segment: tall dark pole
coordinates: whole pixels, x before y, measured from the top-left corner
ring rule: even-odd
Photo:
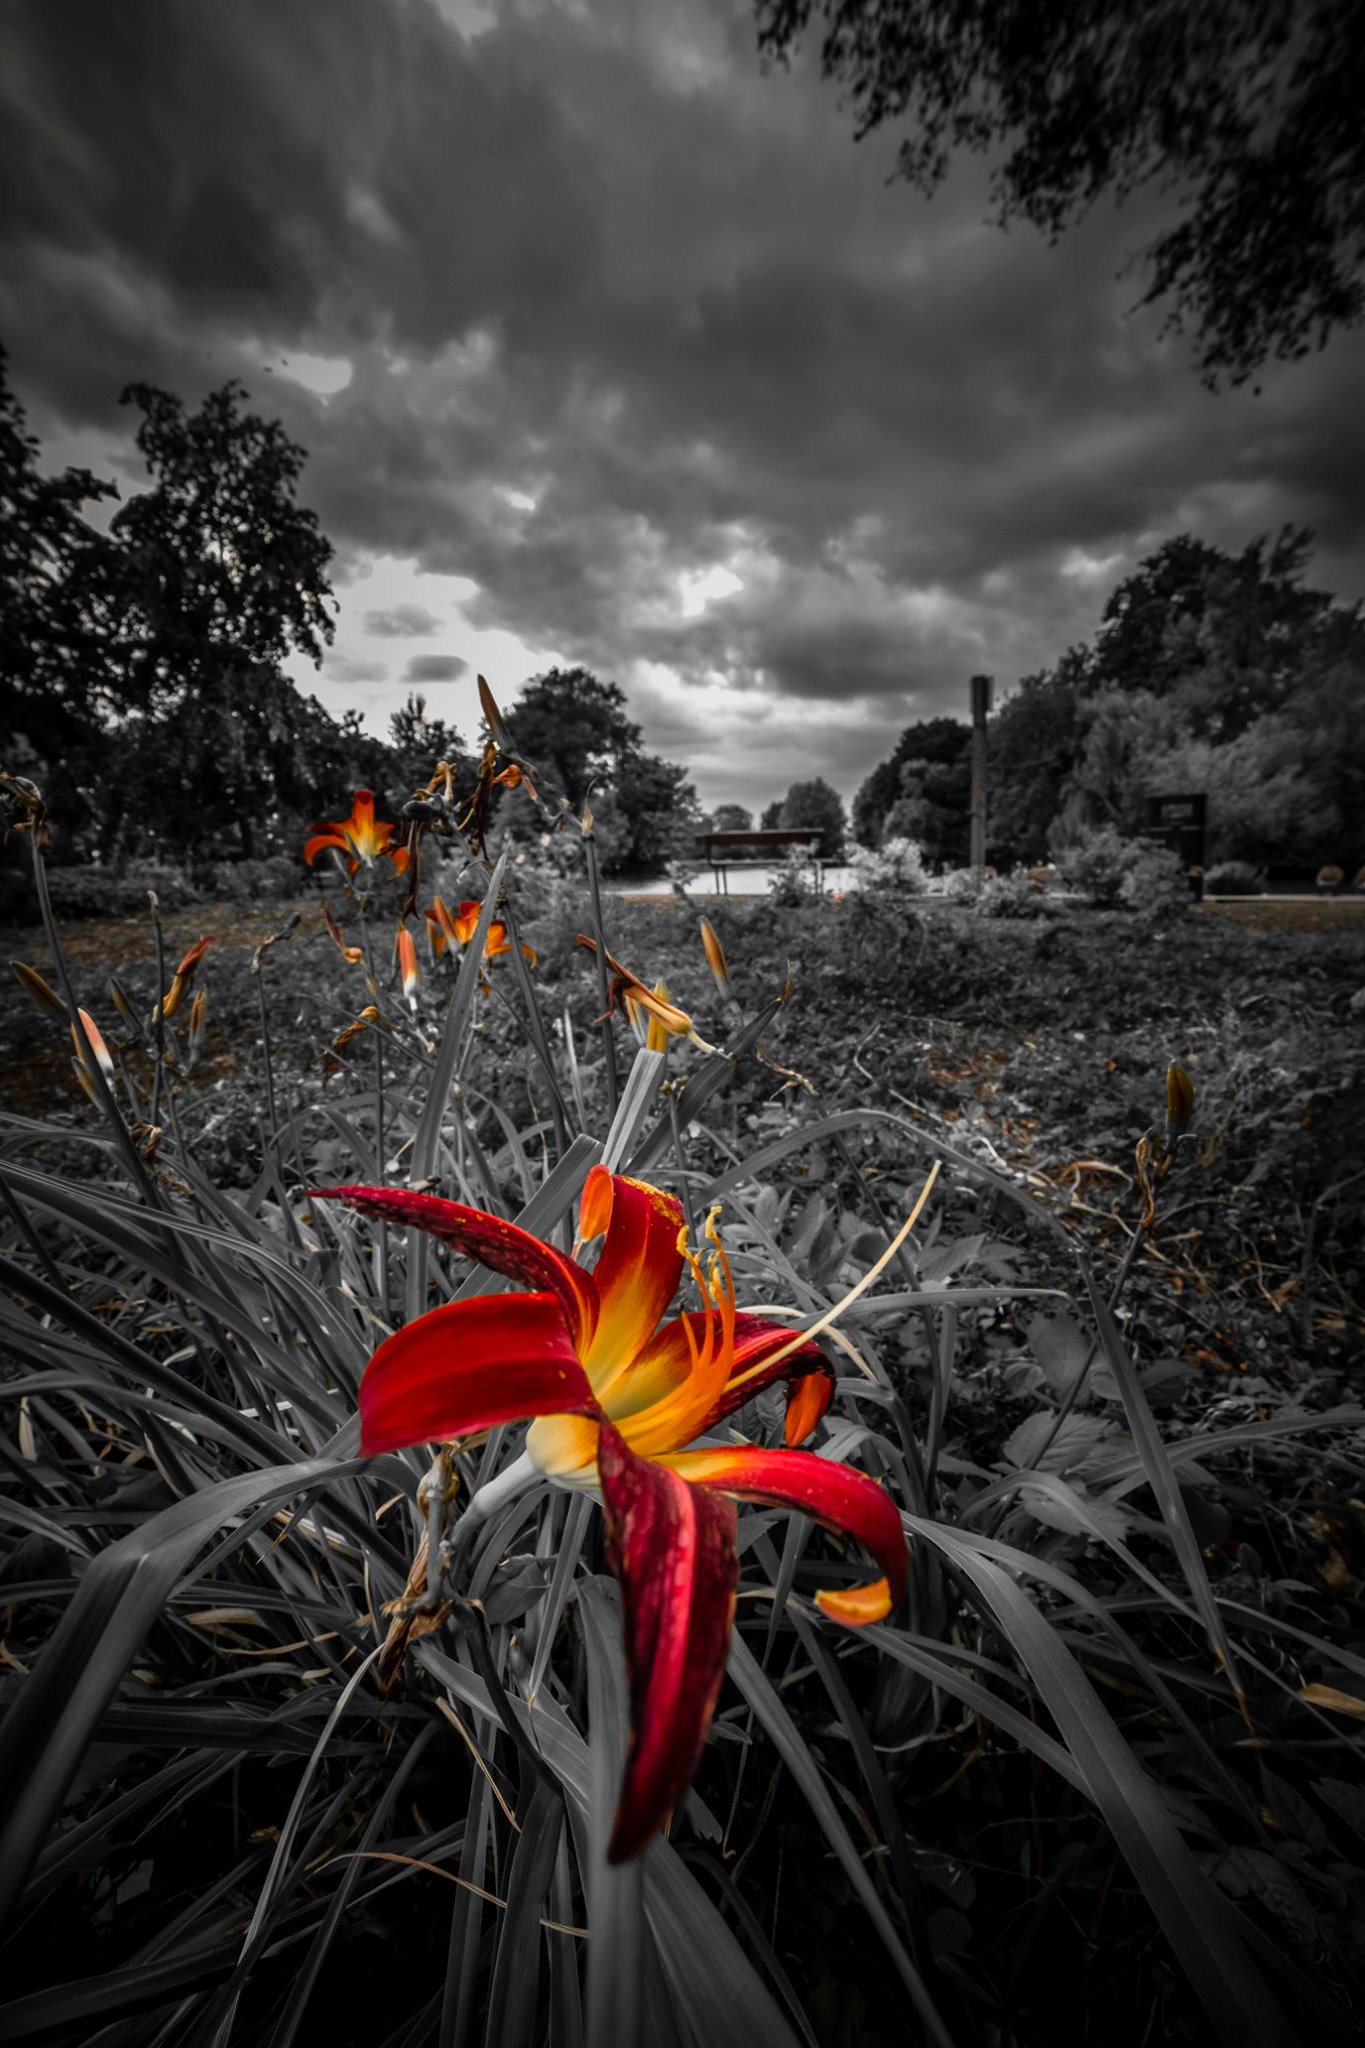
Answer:
[[[987,720],[991,707],[992,679],[984,674],[971,677],[972,742],[971,762],[970,864],[977,878],[981,878],[986,861],[987,780]]]

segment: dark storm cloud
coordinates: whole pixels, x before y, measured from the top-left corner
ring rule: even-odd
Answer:
[[[373,610],[363,616],[363,629],[369,636],[382,638],[409,638],[430,636],[442,630],[443,622],[438,616],[415,604],[402,604],[387,609]]]
[[[632,665],[662,664],[701,689],[725,680],[760,746],[756,705],[773,700],[856,775],[901,719],[960,708],[967,675],[984,667],[1008,683],[1093,632],[1109,588],[1182,526],[1229,548],[1292,519],[1319,529],[1312,580],[1352,597],[1365,588],[1365,365],[1350,336],[1313,361],[1267,375],[1265,393],[1206,394],[1154,313],[1129,317],[1143,279],[1114,275],[1161,218],[1161,199],[1098,208],[1057,246],[985,226],[986,173],[969,162],[931,206],[885,181],[896,138],[851,144],[851,122],[810,61],[763,79],[747,0],[592,0],[583,8],[509,0],[470,41],[428,0],[303,0],[225,10],[143,0],[83,9],[78,44],[67,11],[28,0],[1,17],[0,320],[24,395],[56,423],[111,427],[119,383],[142,376],[195,398],[232,373],[311,450],[304,491],[340,549],[338,587],[366,555],[392,554],[469,580],[463,614],[474,630],[504,629],[630,682],[651,745],[669,731],[664,687]],[[262,359],[306,350],[351,362],[350,384],[325,400]],[[687,615],[679,580],[729,563],[744,586]],[[368,629],[392,637],[436,631],[419,609],[369,612]]]
[[[403,672],[403,681],[417,683],[430,683],[456,680],[469,672],[469,663],[461,657],[447,654],[410,657]]]

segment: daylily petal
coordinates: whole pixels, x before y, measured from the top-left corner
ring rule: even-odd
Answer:
[[[540,1417],[531,1424],[526,1441],[526,1453],[539,1470],[566,1485],[590,1486],[596,1484],[599,1435],[597,1423],[588,1415],[556,1413]]]
[[[578,1360],[560,1299],[551,1293],[474,1297],[446,1304],[402,1327],[377,1348],[363,1376],[359,1394],[362,1451],[367,1454],[444,1440],[530,1417],[567,1411],[592,1412],[596,1403]]]
[[[621,1584],[631,1702],[631,1732],[622,1790],[608,1850],[609,1861],[622,1862],[639,1851],[669,1818],[694,1769],[706,1738],[724,1672],[732,1625],[738,1577],[735,1510],[718,1494],[689,1486],[675,1474],[634,1455],[614,1428],[604,1423],[600,1435],[599,1467],[607,1518],[609,1562]]]
[[[656,1329],[677,1288],[684,1264],[679,1242],[684,1226],[683,1210],[677,1198],[629,1177],[614,1175],[600,1165],[591,1169],[584,1186],[580,1208],[580,1236],[587,1240],[606,1233],[593,1276],[600,1305],[595,1334],[582,1356],[599,1397],[604,1400]]]
[[[686,1481],[717,1487],[737,1498],[797,1508],[835,1531],[853,1536],[881,1566],[885,1577],[869,1586],[816,1593],[817,1602],[825,1614],[854,1626],[882,1619],[904,1596],[908,1579],[908,1554],[900,1515],[882,1485],[854,1467],[804,1451],[739,1448],[683,1450],[660,1461]]]
[[[307,840],[302,851],[302,857],[305,863],[311,865],[319,852],[329,848],[336,848],[344,852],[347,851],[347,841],[338,830],[331,827],[323,827]]]
[[[728,1415],[779,1378],[794,1381],[788,1404],[787,1441],[790,1446],[807,1436],[829,1404],[834,1382],[828,1362],[813,1340],[804,1339],[791,1351],[793,1330],[758,1314],[736,1311],[732,1360],[724,1389],[699,1418],[684,1397],[696,1350],[704,1343],[709,1318],[702,1312],[690,1311],[670,1322],[643,1348],[630,1372],[617,1384],[604,1404],[636,1450],[670,1450],[680,1446]],[[822,1380],[827,1391],[816,1411],[817,1389],[808,1391],[797,1406],[797,1388]]]
[[[309,1191],[313,1199],[341,1200],[362,1214],[425,1230],[464,1256],[529,1287],[556,1294],[566,1312],[570,1337],[581,1347],[590,1341],[597,1320],[598,1300],[594,1279],[573,1260],[516,1225],[476,1209],[429,1194],[367,1186],[347,1185]]]

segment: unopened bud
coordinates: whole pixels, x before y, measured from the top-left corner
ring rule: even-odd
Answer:
[[[700,922],[700,933],[706,957],[714,978],[722,993],[728,997],[730,993],[728,967],[724,950],[718,935],[708,919],[704,918]]]
[[[26,963],[17,960],[10,963],[13,971],[23,988],[39,1006],[63,1017],[67,1015],[66,1004],[40,973]]]
[[[1172,1150],[1189,1125],[1194,1111],[1194,1088],[1192,1080],[1185,1068],[1176,1062],[1168,1067],[1166,1081],[1166,1129],[1165,1134],[1166,1150]]]
[[[99,1028],[86,1010],[78,1009],[79,1024],[72,1023],[71,1031],[77,1061],[82,1069],[89,1073],[89,1064],[86,1054],[86,1042],[109,1083],[114,1082],[115,1072],[113,1060]],[[82,1039],[82,1027],[86,1036]]]

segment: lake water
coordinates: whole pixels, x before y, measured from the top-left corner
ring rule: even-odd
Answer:
[[[727,865],[728,894],[733,897],[762,896],[769,893],[774,876],[781,871],[773,866],[735,862]],[[823,868],[823,886],[826,894],[842,893],[859,886],[856,871],[847,865],[831,863]],[[666,876],[649,881],[605,884],[611,892],[636,896],[668,896],[674,886]],[[703,866],[687,887],[687,894],[694,897],[713,897],[716,893],[713,872],[709,866]]]

